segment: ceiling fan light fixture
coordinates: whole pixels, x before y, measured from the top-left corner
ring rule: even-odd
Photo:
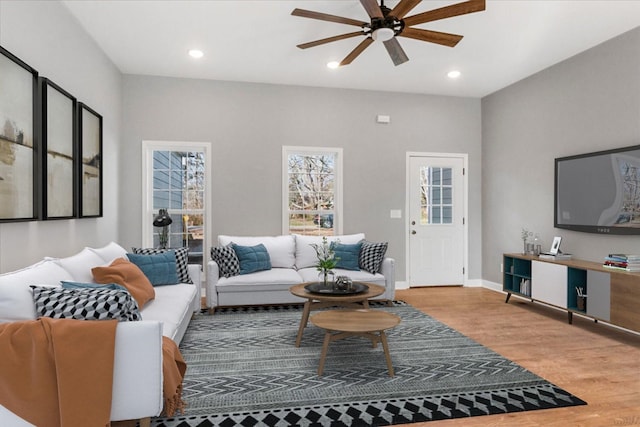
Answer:
[[[331,61],[326,64],[329,69],[335,69],[339,68],[340,64],[338,61]]]
[[[383,28],[379,28],[375,30],[372,32],[372,36],[373,40],[383,42],[392,39],[395,35],[395,33],[393,29],[384,27]]]
[[[461,76],[461,72],[457,70],[453,70],[449,72],[448,71],[447,76],[451,79],[456,79],[460,77]]]

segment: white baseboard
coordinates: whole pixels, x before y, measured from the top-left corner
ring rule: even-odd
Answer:
[[[503,287],[501,283],[492,282],[487,280],[482,280],[482,284],[481,286],[485,288],[499,292],[502,292]]]
[[[464,287],[483,287],[495,291],[502,292],[502,284],[481,279],[470,279],[465,283]],[[405,281],[396,281],[395,286],[395,290],[409,289],[409,284]]]
[[[481,279],[471,279],[466,281],[464,285],[466,287],[484,287],[493,288],[493,285],[495,285],[497,290],[502,290],[502,284],[493,284],[490,282],[484,281]],[[396,281],[395,289],[409,289],[409,283],[405,281]],[[487,282],[491,284],[491,286],[487,286]]]
[[[396,281],[395,284],[395,289],[398,290],[409,289],[409,283],[405,281]]]
[[[482,287],[483,285],[482,279],[469,279],[465,282],[464,286],[467,287]]]

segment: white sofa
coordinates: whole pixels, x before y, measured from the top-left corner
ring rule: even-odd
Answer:
[[[154,287],[155,297],[140,310],[142,321],[120,322],[116,330],[111,417],[112,421],[143,419],[159,415],[163,408],[162,379],[162,335],[167,336],[179,344],[194,312],[200,311],[200,265],[188,265],[188,272],[193,283]],[[0,322],[6,322],[35,319],[36,313],[30,285],[48,285],[59,286],[61,281],[93,283],[92,267],[109,265],[114,259],[124,256],[128,251],[113,242],[101,248],[86,248],[77,254],[66,258],[49,258],[26,268],[0,275]],[[32,426],[27,422],[0,405],[0,426],[7,427]]]
[[[206,302],[207,307],[212,314],[216,307],[229,306],[287,303],[302,303],[304,300],[291,294],[288,289],[294,285],[305,282],[319,281],[318,271],[315,266],[317,262],[317,255],[311,244],[322,244],[322,237],[316,236],[293,235],[247,237],[222,235],[218,236],[218,246],[226,246],[232,243],[243,246],[254,246],[260,243],[264,245],[269,255],[272,269],[228,277],[221,277],[218,264],[212,260],[207,263]],[[393,258],[385,257],[378,272],[374,274],[363,270],[352,270],[334,269],[335,275],[345,275],[354,280],[385,286],[385,293],[375,299],[392,301],[394,297],[395,289],[395,262]],[[366,239],[363,233],[327,237],[329,242],[338,241],[344,244],[354,244]]]

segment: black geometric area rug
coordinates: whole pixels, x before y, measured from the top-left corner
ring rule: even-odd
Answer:
[[[395,303],[393,307],[378,305],[372,309],[392,312],[401,318],[401,323],[386,333],[396,376],[389,377],[381,344],[373,348],[370,341],[358,336],[330,343],[323,375],[319,377],[317,373],[324,331],[309,323],[299,348],[294,347],[301,315],[301,306],[289,306],[221,311],[211,316],[196,316],[192,321],[179,348],[188,366],[184,382],[183,396],[187,403],[185,416],[151,419],[155,427],[264,426],[379,426],[583,405],[587,403],[403,302]]]

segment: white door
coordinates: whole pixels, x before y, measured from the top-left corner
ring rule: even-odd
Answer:
[[[409,193],[409,231],[409,251],[408,258],[409,286],[464,285],[465,249],[465,233],[464,216],[465,192],[464,173],[465,157],[413,156],[409,157],[408,189]]]

